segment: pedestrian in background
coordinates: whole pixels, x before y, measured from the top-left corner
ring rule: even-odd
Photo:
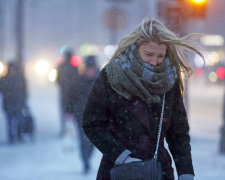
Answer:
[[[97,62],[96,56],[87,56],[85,59],[85,68],[80,76],[78,83],[78,84],[73,91],[75,99],[73,99],[74,105],[74,113],[76,120],[78,128],[79,133],[80,147],[81,156],[83,161],[84,169],[84,173],[87,174],[90,168],[89,161],[91,154],[93,150],[93,146],[91,142],[89,140],[84,133],[82,129],[82,123],[83,115],[85,108],[86,102],[92,87],[100,71],[98,67]]]
[[[59,86],[60,90],[60,111],[61,109],[60,116],[61,125],[60,130],[60,136],[63,137],[61,136],[65,135],[66,127],[66,120],[72,118],[73,110],[73,102],[74,96],[73,91],[77,84],[76,85],[77,80],[79,77],[79,75],[77,67],[71,65],[71,60],[73,56],[73,53],[71,49],[66,49],[64,53],[63,54],[63,60],[62,64],[59,65],[57,69],[58,74],[57,78],[57,82]]]
[[[2,77],[2,79],[0,79],[0,91],[2,95],[3,99],[3,108],[7,122],[8,143],[13,143],[17,141],[22,141],[22,137],[23,129],[24,128],[22,111],[24,107],[26,107],[27,94],[26,83],[23,71],[21,66],[16,62],[10,62],[8,65],[8,72],[6,76]]]
[[[188,50],[198,54],[204,58],[204,53],[191,38],[196,36],[193,34],[180,38],[168,29],[160,22],[156,19],[146,18],[131,33],[121,40],[116,51],[110,61],[102,70],[93,87],[87,102],[83,120],[83,129],[87,136],[92,142],[103,154],[97,177],[98,180],[110,180],[110,171],[114,166],[137,161],[144,161],[152,159],[157,154],[157,160],[162,166],[162,175],[164,180],[174,180],[174,172],[172,166],[172,161],[167,149],[163,146],[165,137],[170,151],[175,162],[179,180],[194,180],[194,171],[192,163],[190,140],[189,131],[189,126],[186,111],[183,102],[182,93],[184,89],[181,72],[191,73],[191,69],[183,53]]]

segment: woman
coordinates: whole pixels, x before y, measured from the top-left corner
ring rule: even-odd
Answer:
[[[114,166],[135,161],[142,161],[152,159],[156,148],[158,131],[163,96],[165,93],[165,108],[164,113],[158,153],[158,159],[162,165],[164,180],[173,180],[174,176],[171,158],[168,152],[164,146],[164,139],[165,137],[177,169],[179,180],[194,180],[194,172],[192,162],[188,121],[183,102],[182,93],[184,89],[182,82],[181,72],[184,71],[190,75],[191,69],[185,61],[185,53],[188,50],[195,52],[204,58],[202,50],[190,39],[196,35],[192,35],[180,38],[170,31],[158,20],[147,18],[127,36],[121,40],[115,53],[110,62],[104,67],[94,85],[86,105],[83,121],[83,130],[92,142],[103,154],[97,177],[98,180],[110,180],[110,171]]]

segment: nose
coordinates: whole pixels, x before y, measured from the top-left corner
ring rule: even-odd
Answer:
[[[155,66],[157,65],[157,58],[155,57],[151,59],[150,64],[150,65]]]

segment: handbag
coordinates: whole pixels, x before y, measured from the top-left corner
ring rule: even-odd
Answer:
[[[25,133],[32,135],[34,132],[34,120],[30,110],[28,106],[24,106],[21,111],[22,117],[22,122],[23,126],[22,128],[22,132]]]
[[[159,126],[158,130],[157,143],[156,148],[153,159],[148,160],[144,161],[135,162],[127,163],[113,167],[110,171],[110,176],[111,180],[161,180],[163,179],[162,174],[162,168],[161,164],[157,159],[158,155],[158,151],[160,138],[162,127],[163,117],[164,113],[165,97],[165,93],[163,96],[162,108],[161,113]]]

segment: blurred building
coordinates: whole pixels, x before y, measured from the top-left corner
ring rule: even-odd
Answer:
[[[77,49],[83,44],[94,44],[100,46],[104,46],[112,43],[117,44],[118,40],[126,34],[146,16],[152,16],[157,17],[157,4],[159,0],[97,0],[93,1],[87,0],[40,0],[36,1],[32,0],[24,0],[25,4],[24,21],[25,45],[24,56],[25,60],[30,60],[37,59],[41,57],[45,57],[54,60],[59,57],[59,51],[64,45]],[[224,15],[225,1],[223,0],[208,0],[209,5],[207,17],[204,20],[192,21],[190,26],[186,28],[188,32],[200,32],[212,34],[219,34],[225,37],[225,23],[223,15]],[[4,0],[5,12],[4,29],[5,35],[4,40],[5,44],[4,51],[4,59],[14,58],[15,45],[14,42],[15,39],[13,29],[14,29],[15,1],[10,1]],[[107,22],[115,20],[115,17],[119,27],[113,29]],[[113,15],[110,16],[110,12],[113,8],[119,10],[120,17]]]
[[[112,38],[114,38],[115,43],[123,36],[128,33],[133,26],[140,22],[141,19],[147,15],[154,15],[152,5],[154,1],[144,0],[141,1],[137,0],[97,0],[93,1],[87,0],[41,0],[35,1],[25,0],[25,17],[24,21],[25,31],[25,49],[24,56],[26,60],[35,59],[41,57],[58,58],[60,48],[65,45],[69,46],[75,49],[79,48],[83,44],[87,43],[89,44],[106,45],[112,42]],[[5,0],[6,12],[5,19],[6,17],[5,25],[6,33],[5,38],[6,42],[5,46],[5,58],[13,57],[14,45],[14,36],[13,32],[14,22],[14,16],[15,2]],[[106,14],[113,8],[119,9],[124,18],[118,20],[120,24],[121,24],[118,31],[113,36],[107,25],[106,21],[107,21],[114,16],[106,18]]]

